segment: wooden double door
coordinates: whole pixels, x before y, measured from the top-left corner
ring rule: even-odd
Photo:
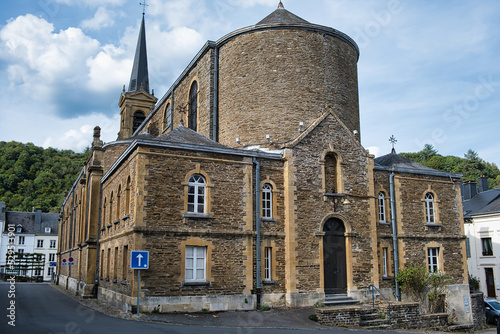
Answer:
[[[326,294],[346,294],[347,290],[346,250],[345,227],[343,222],[337,218],[331,218],[324,224],[323,231],[325,234],[323,238],[324,290]]]

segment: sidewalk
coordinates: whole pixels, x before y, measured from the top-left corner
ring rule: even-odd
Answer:
[[[310,315],[314,314],[314,307],[296,308],[284,308],[272,309],[268,311],[231,311],[211,312],[189,313],[156,313],[148,314],[142,313],[138,316],[114,307],[107,303],[96,299],[84,299],[75,295],[71,292],[63,287],[51,284],[55,289],[78,301],[82,304],[95,310],[113,317],[131,320],[141,321],[160,322],[176,325],[192,325],[212,327],[255,328],[290,329],[307,330],[329,330],[333,327],[324,326],[309,319]],[[387,332],[398,333],[448,333],[444,332],[422,330],[390,330]],[[473,333],[492,334],[498,333],[495,327],[490,327]]]

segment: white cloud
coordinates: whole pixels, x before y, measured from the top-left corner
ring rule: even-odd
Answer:
[[[132,67],[133,60],[129,54],[122,48],[118,48],[112,45],[106,45],[101,52],[100,52],[94,57],[87,59],[87,65],[89,69],[89,79],[87,83],[87,88],[91,91],[99,92],[104,90],[109,91],[117,88],[124,84],[128,83]]]
[[[113,26],[115,22],[113,19],[113,13],[109,11],[103,7],[99,7],[96,12],[93,18],[86,20],[82,21],[81,26],[84,29],[95,30],[99,30],[102,28]]]
[[[79,28],[70,28],[54,33],[54,26],[43,19],[27,14],[10,21],[0,32],[1,46],[1,57],[9,63],[8,70],[10,84],[24,89],[24,93],[41,99],[50,100],[59,87],[64,86],[81,84],[86,78],[86,59],[99,50],[99,42],[87,36]]]
[[[117,6],[122,5],[127,1],[125,0],[53,0],[54,2],[70,6],[75,5],[82,5],[92,7],[100,6],[109,5]]]

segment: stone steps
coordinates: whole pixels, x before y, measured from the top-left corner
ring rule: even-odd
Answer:
[[[347,294],[328,294],[330,295],[325,295],[324,304],[326,306],[333,306],[348,305],[357,304],[360,302],[359,301],[347,296]]]

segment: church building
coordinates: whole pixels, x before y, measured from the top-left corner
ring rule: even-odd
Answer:
[[[376,286],[390,301],[400,298],[394,274],[408,263],[424,265],[431,271],[439,271],[454,277],[447,301],[448,312],[456,314],[459,322],[470,323],[472,316],[463,305],[469,294],[459,175],[441,172],[414,163],[393,152],[375,159],[361,144],[357,65],[360,50],[354,40],[338,30],[308,22],[285,9],[280,1],[279,7],[255,25],[234,31],[215,41],[208,41],[159,100],[150,89],[146,50],[145,25],[143,16],[130,83],[119,99],[121,122],[117,140],[104,144],[96,126],[90,156],[62,205],[59,233],[58,283],[84,296],[95,296],[125,310],[134,310],[139,290],[141,311],[251,310],[263,305],[274,307],[301,307],[338,300],[371,301],[370,285]],[[140,271],[140,287],[136,270],[130,269],[131,250],[149,251],[149,268]],[[74,265],[61,265],[71,257]]]

